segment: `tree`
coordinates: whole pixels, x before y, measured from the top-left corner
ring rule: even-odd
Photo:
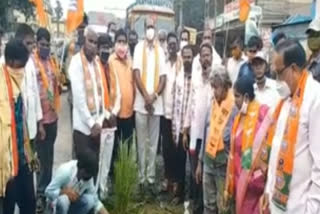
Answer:
[[[55,15],[57,23],[57,33],[59,37],[60,34],[60,19],[62,18],[63,14],[63,8],[62,8],[60,0],[57,0],[56,3],[55,11]]]

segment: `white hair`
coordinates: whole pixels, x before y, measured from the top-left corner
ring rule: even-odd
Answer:
[[[93,27],[91,26],[87,26],[84,30],[84,36],[87,37],[90,32],[96,34],[97,34],[97,33]]]
[[[225,66],[221,65],[213,65],[213,68],[209,76],[209,79],[211,83],[212,83],[217,80],[218,81],[224,86],[222,87],[230,88],[232,85],[232,83],[230,79],[229,75]]]

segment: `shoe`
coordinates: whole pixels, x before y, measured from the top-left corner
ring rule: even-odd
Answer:
[[[46,206],[46,202],[44,197],[39,197],[36,202],[36,213],[39,214],[43,214],[45,210]]]

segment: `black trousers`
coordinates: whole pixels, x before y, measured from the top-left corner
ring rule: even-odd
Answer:
[[[179,142],[176,144],[173,139],[172,130],[172,121],[165,118],[161,117],[160,123],[161,135],[162,147],[162,151],[164,162],[165,173],[165,177],[170,180],[179,184],[180,186],[180,196],[182,196],[184,192],[185,181],[186,171],[186,153],[183,147],[182,134],[179,137]]]
[[[73,139],[75,146],[75,153],[77,160],[80,155],[88,156],[92,156],[96,158],[97,162],[97,168],[99,165],[99,157],[100,139],[100,135],[96,137],[87,136],[79,131],[75,130],[73,133]],[[97,176],[97,174],[95,177],[95,181]]]
[[[18,176],[9,181],[6,187],[6,195],[3,201],[3,210],[4,214],[14,214],[15,205],[17,204],[20,210],[20,214],[35,214],[36,210],[36,202],[34,189],[33,174],[30,170],[27,164],[19,166]]]
[[[38,155],[40,163],[40,170],[38,174],[37,172],[37,197],[45,197],[44,194],[46,188],[49,184],[51,180],[52,176],[53,167],[54,155],[54,145],[57,135],[57,121],[53,122],[54,123],[44,125],[44,128],[46,132],[46,136],[44,140],[37,139],[36,144],[36,148]]]
[[[133,140],[134,122],[134,116],[130,116],[132,117],[125,119],[117,118],[117,130],[115,134],[115,138],[113,151],[110,170],[110,175],[113,176],[114,172],[114,166],[118,156],[118,151],[120,142],[125,143],[128,145],[128,151],[129,151],[132,145]]]
[[[201,147],[202,142],[199,138],[196,143],[196,150],[195,154],[191,154],[189,151],[190,166],[191,170],[190,183],[190,198],[192,199],[193,203],[192,209],[194,214],[202,214],[203,212],[203,195],[202,184],[197,184],[196,181],[195,177],[196,175],[196,170],[198,163],[198,159]]]

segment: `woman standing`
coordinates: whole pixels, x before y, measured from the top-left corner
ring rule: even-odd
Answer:
[[[256,169],[257,161],[257,154],[261,146],[261,141],[258,133],[260,129],[265,124],[264,120],[268,112],[268,107],[256,101],[254,92],[253,81],[244,77],[237,80],[234,87],[235,104],[239,110],[239,112],[234,120],[231,135],[231,145],[227,170],[226,189],[224,197],[226,201],[229,198],[235,198],[236,212],[238,214],[244,214],[248,213],[255,214],[259,213],[259,200],[264,191],[265,179],[261,171]]]

